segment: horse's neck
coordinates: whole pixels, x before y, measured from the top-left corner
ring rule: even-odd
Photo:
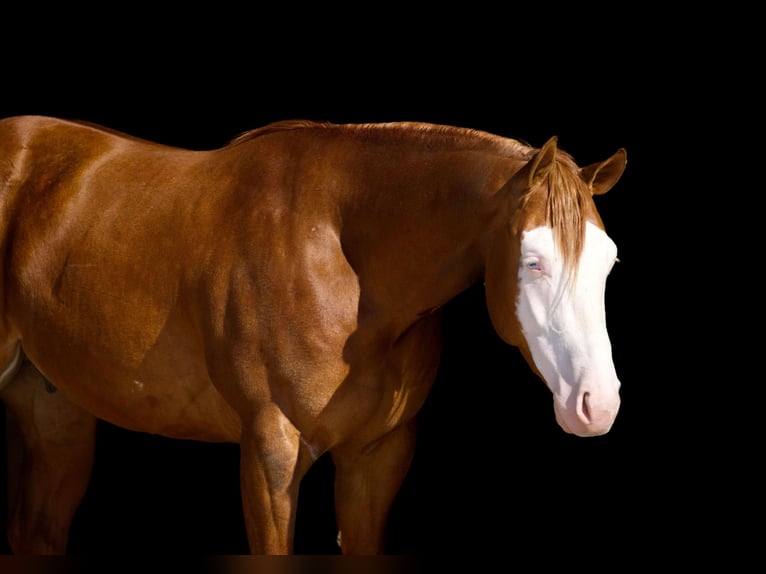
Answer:
[[[408,186],[409,178],[402,177],[403,184],[390,183],[401,175],[389,174],[387,184],[379,185],[379,180],[373,177],[362,188],[364,193],[356,193],[349,209],[354,216],[343,217],[344,225],[341,237],[346,255],[359,276],[363,307],[382,308],[391,311],[405,322],[442,305],[483,278],[484,262],[477,245],[487,230],[482,209],[478,204],[485,199],[488,189],[461,189],[447,181],[416,181]]]

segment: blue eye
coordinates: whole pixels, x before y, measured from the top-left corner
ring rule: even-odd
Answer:
[[[539,262],[533,261],[532,262],[528,262],[526,265],[528,269],[533,270],[540,270],[540,266]]]

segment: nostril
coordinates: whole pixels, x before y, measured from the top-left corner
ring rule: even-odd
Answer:
[[[580,436],[597,436],[607,433],[610,429],[618,412],[620,403],[619,395],[613,394],[602,396],[600,388],[590,392],[581,389],[579,393],[568,396],[566,402],[556,399],[553,404],[556,411],[556,418],[560,425],[566,432]]]
[[[583,420],[587,423],[591,423],[591,416],[589,403],[590,393],[585,391],[582,398],[581,409]]]

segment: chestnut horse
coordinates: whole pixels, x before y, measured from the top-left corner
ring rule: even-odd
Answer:
[[[339,125],[301,121],[279,122],[244,134],[218,150],[191,151],[145,141],[90,124],[38,116],[20,116],[0,121],[0,394],[6,406],[9,446],[9,541],[15,553],[66,553],[70,522],[90,480],[97,418],[128,429],[169,437],[239,443],[241,492],[249,547],[253,554],[291,554],[300,481],[314,461],[328,451],[335,466],[335,510],[342,553],[385,553],[384,529],[390,507],[407,473],[415,447],[415,418],[433,384],[440,359],[440,307],[476,282],[484,282],[491,322],[502,340],[518,348],[552,393],[556,419],[565,432],[587,437],[609,432],[619,409],[619,385],[605,323],[604,293],[607,276],[616,259],[616,245],[607,235],[592,198],[614,187],[627,163],[624,149],[598,163],[581,167],[551,139],[540,148],[480,131],[419,123]]]

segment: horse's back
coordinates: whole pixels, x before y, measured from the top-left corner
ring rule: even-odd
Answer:
[[[32,144],[37,140],[48,143],[54,147],[65,141],[68,145],[85,144],[88,140],[97,141],[105,141],[109,139],[128,141],[154,147],[167,147],[160,144],[103,126],[89,122],[42,115],[19,115],[4,118],[0,118],[0,133],[3,137],[0,141],[1,159],[5,160],[8,156],[19,150],[19,146],[25,147]]]
[[[190,189],[190,184],[169,184],[193,164],[188,152],[127,137],[119,133],[80,123],[39,116],[23,116],[0,121],[0,241],[5,273],[3,286],[16,281],[28,290],[38,288],[54,277],[57,290],[65,286],[65,270],[76,269],[110,268],[110,280],[128,280],[124,287],[158,273],[167,281],[173,265],[159,265],[164,257],[160,254],[183,249],[187,245],[179,243],[180,229],[188,212],[175,196]],[[162,282],[152,281],[152,288],[161,287],[156,293],[163,293]],[[94,280],[107,278],[91,273]]]

